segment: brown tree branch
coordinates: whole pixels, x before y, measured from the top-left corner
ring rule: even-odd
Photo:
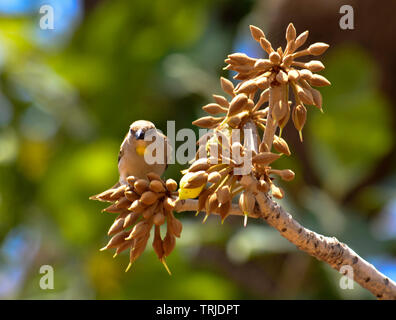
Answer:
[[[282,236],[302,250],[314,257],[329,264],[332,268],[338,271],[344,266],[350,266],[353,271],[353,279],[363,287],[380,299],[396,299],[396,283],[381,273],[376,268],[361,257],[345,244],[341,242],[334,237],[326,237],[310,230],[302,226],[288,213],[280,206],[265,194],[260,192],[256,196],[261,211],[249,216],[255,218],[262,218],[271,226],[278,230]],[[198,207],[198,200],[189,199],[187,200],[180,200],[176,202],[175,211],[179,212],[190,211],[196,211]],[[234,204],[231,209],[229,214],[244,216],[238,205]]]
[[[271,199],[270,196],[262,192],[257,192],[256,199],[259,206],[250,217],[263,219],[271,226],[278,230],[282,236],[295,245],[299,249],[328,264],[334,269],[338,271],[344,266],[352,267],[353,273],[346,276],[352,276],[355,281],[375,295],[379,299],[396,299],[396,283],[381,273],[376,268],[361,257],[345,244],[334,237],[326,237],[310,230],[302,226],[288,213],[278,204]],[[175,211],[179,212],[186,211],[198,211],[198,200],[189,199],[187,200],[177,200],[175,206]],[[245,131],[248,136],[248,141],[258,142],[258,136],[256,130]],[[228,214],[244,216],[237,204],[233,204]],[[257,152],[257,143],[251,143],[251,148]],[[252,129],[252,124],[249,123],[244,126],[245,129]]]

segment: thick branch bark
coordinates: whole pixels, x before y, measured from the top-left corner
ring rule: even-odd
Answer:
[[[253,218],[262,218],[271,226],[278,230],[282,236],[295,245],[301,250],[322,261],[326,262],[333,268],[339,271],[342,266],[350,266],[353,271],[353,279],[363,287],[368,290],[380,299],[396,299],[396,283],[381,273],[371,264],[367,262],[345,244],[339,241],[334,237],[327,237],[316,233],[302,226],[288,213],[283,208],[273,201],[265,193],[258,193],[256,197],[261,211],[250,216]],[[198,207],[198,200],[178,200],[175,209],[177,212],[190,211],[196,211]],[[234,204],[230,210],[230,214],[235,215],[243,215],[238,206]]]
[[[360,284],[363,288],[367,289],[379,299],[391,299],[396,300],[396,283],[377,270],[374,266],[362,258],[345,244],[334,237],[329,237],[321,235],[302,226],[288,213],[280,206],[269,197],[269,195],[259,191],[255,196],[260,209],[249,216],[253,218],[262,218],[271,226],[278,230],[282,236],[295,245],[299,249],[328,264],[334,269],[338,271],[344,266],[348,266],[352,268],[354,274],[345,274],[348,276],[353,276],[353,280]],[[257,131],[253,123],[250,122],[245,124],[244,129],[253,129],[245,133],[250,136],[245,140],[245,148],[251,147],[257,154],[258,142],[258,138]],[[198,207],[198,200],[187,199],[189,200],[177,200],[175,207],[175,211],[179,212],[188,211],[197,211]],[[271,101],[268,120],[263,139],[270,148],[276,128],[276,126],[268,128],[268,121],[273,121],[270,117],[271,113]],[[244,216],[238,205],[233,204],[229,212],[230,215],[237,215]],[[271,139],[271,143],[269,145],[269,139]],[[349,271],[346,267],[344,271]]]

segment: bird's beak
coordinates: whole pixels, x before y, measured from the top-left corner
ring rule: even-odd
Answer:
[[[135,138],[138,140],[140,140],[144,139],[145,133],[142,129],[138,129],[135,134]]]

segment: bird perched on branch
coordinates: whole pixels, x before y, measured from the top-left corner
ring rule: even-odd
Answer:
[[[147,174],[153,172],[161,176],[167,167],[168,165],[168,155],[172,150],[165,135],[158,131],[153,123],[145,120],[139,120],[132,123],[121,145],[118,157],[119,180],[111,189],[115,189],[120,186],[127,184],[127,178],[130,176],[143,179],[147,179]],[[89,197],[93,200],[99,200],[102,193]]]
[[[128,176],[133,176],[146,179],[146,174],[150,172],[154,172],[161,176],[167,167],[167,157],[170,147],[166,136],[156,129],[155,125],[151,122],[144,120],[139,120],[132,123],[121,145],[118,158],[118,167],[120,176],[119,183],[124,185]]]

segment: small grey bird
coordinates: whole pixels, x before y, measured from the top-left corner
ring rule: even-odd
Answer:
[[[167,167],[167,156],[172,150],[168,142],[167,137],[157,130],[152,122],[144,120],[140,120],[132,123],[127,134],[124,139],[121,145],[118,158],[119,180],[114,186],[99,194],[90,197],[91,200],[107,201],[102,198],[122,185],[127,184],[127,177],[132,176],[139,178],[147,179],[147,173],[154,172],[161,176]],[[156,160],[152,162],[147,163],[145,159],[152,160]],[[155,152],[151,152],[154,148]],[[158,154],[155,150],[159,150]]]
[[[167,167],[167,155],[170,148],[167,137],[157,130],[152,122],[144,120],[139,120],[132,123],[128,132],[121,145],[118,160],[118,167],[120,176],[119,183],[122,184],[127,184],[126,178],[131,175],[140,178],[147,178],[146,174],[150,172],[154,172],[161,176]],[[160,150],[158,156],[155,151],[151,154],[147,154],[148,148],[154,141],[158,146],[163,147],[163,151]],[[147,163],[146,159],[149,159],[150,156],[154,156],[156,160],[155,163]]]

